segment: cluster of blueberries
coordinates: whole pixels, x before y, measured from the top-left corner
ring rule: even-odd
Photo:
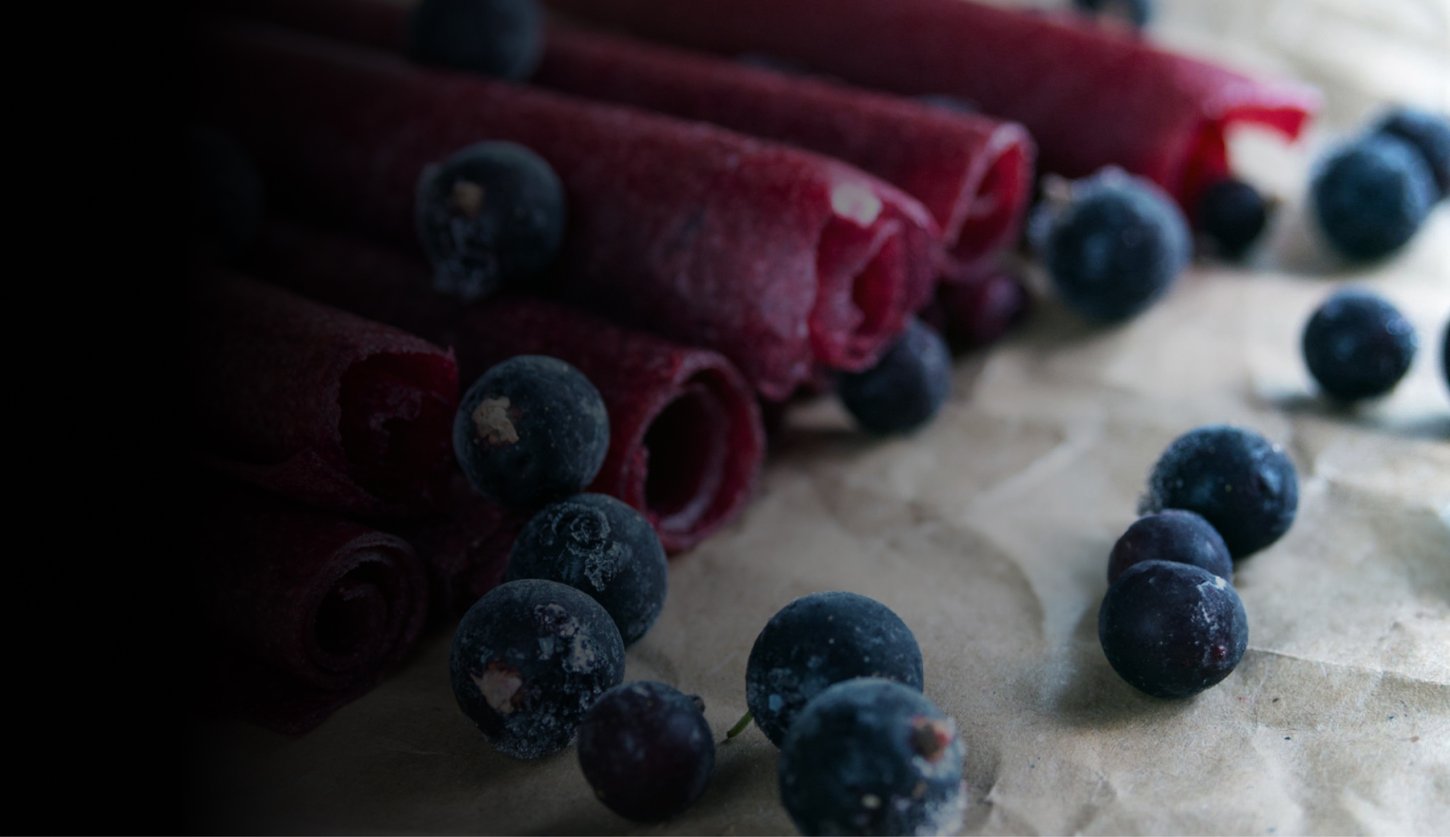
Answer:
[[[455,426],[455,443],[464,471],[480,491],[511,506],[540,507],[513,545],[505,583],[479,600],[458,626],[449,666],[458,703],[499,751],[518,758],[537,758],[562,750],[577,737],[581,770],[604,804],[625,817],[650,822],[679,814],[702,794],[714,767],[715,742],[699,698],[651,680],[623,684],[624,650],[651,628],[667,591],[665,557],[650,526],[637,512],[606,496],[579,493],[598,471],[608,444],[608,420],[597,392],[579,372],[552,358],[521,357],[495,367],[467,392]],[[747,715],[780,748],[779,787],[783,803],[802,833],[939,833],[957,828],[965,805],[962,744],[952,721],[923,696],[922,656],[910,629],[883,604],[850,592],[807,595],[779,611],[758,635],[747,664]],[[1234,562],[1271,544],[1290,528],[1297,506],[1297,477],[1285,453],[1254,432],[1225,425],[1194,429],[1171,444],[1152,471],[1141,514],[1113,547],[1099,620],[1099,638],[1110,665],[1134,687],[1161,698],[1189,697],[1223,680],[1242,659],[1249,635],[1244,605],[1231,583]],[[1169,197],[1147,180],[1110,168],[1060,188],[1034,216],[1030,233],[1063,304],[1090,320],[1111,324],[1131,318],[1158,300],[1192,259],[1194,242],[1186,219]],[[470,300],[542,272],[559,252],[565,212],[559,180],[537,155],[505,143],[483,143],[427,172],[419,188],[419,231],[442,290]],[[1450,188],[1450,128],[1443,119],[1401,108],[1319,162],[1310,187],[1311,209],[1327,245],[1350,261],[1377,259],[1402,248]],[[1334,400],[1351,401],[1387,393],[1410,367],[1418,339],[1404,316],[1376,294],[1355,290],[1338,293],[1316,311],[1303,332],[1304,359],[1321,389]],[[873,368],[838,377],[835,392],[861,429],[877,435],[911,432],[933,419],[951,392],[951,355],[937,331],[915,320]],[[1241,259],[1264,233],[1272,206],[1248,183],[1228,178],[1204,190],[1195,222],[1211,252]],[[1079,1],[1082,10],[1145,25],[1152,5]],[[514,203],[541,208],[527,217],[480,210],[469,197],[478,187]],[[430,54],[449,52],[448,32],[420,14],[414,35]],[[487,71],[509,75],[536,60],[536,49],[521,49]],[[1450,334],[1447,330],[1445,367],[1450,382]],[[538,29],[520,13],[521,30]]]
[[[1099,610],[1099,639],[1109,663],[1124,680],[1145,693],[1164,698],[1186,698],[1214,685],[1229,675],[1242,658],[1248,642],[1247,616],[1242,601],[1231,583],[1234,563],[1274,543],[1290,528],[1297,510],[1298,484],[1294,466],[1282,450],[1251,430],[1225,425],[1210,425],[1188,432],[1171,443],[1153,468],[1140,512],[1147,513],[1132,524],[1111,549],[1108,571],[1109,587]]]
[[[1064,305],[1085,318],[1098,323],[1117,323],[1137,315],[1166,293],[1192,257],[1193,244],[1185,218],[1173,201],[1150,181],[1111,168],[1075,182],[1048,180],[1046,199],[1033,216],[1028,232]],[[1316,165],[1310,187],[1310,205],[1320,233],[1334,251],[1352,262],[1389,256],[1411,240],[1435,204],[1450,195],[1450,120],[1403,106],[1384,114],[1363,135],[1332,150]],[[1370,290],[1350,289],[1333,295],[1317,309],[1302,333],[1302,349],[1307,368],[1323,393],[1337,402],[1353,402],[1389,393],[1410,368],[1420,340],[1408,319],[1389,302]],[[1260,237],[1268,221],[1269,205],[1259,192],[1245,182],[1227,178],[1206,189],[1198,206],[1197,223],[1209,249],[1228,258],[1241,258]],[[1442,348],[1442,368],[1450,386],[1450,326],[1448,322]]]
[[[491,368],[467,391],[455,422],[454,443],[461,467],[478,491],[511,507],[542,507],[527,523],[513,544],[504,582],[472,605],[455,631],[450,656],[451,684],[460,707],[498,751],[519,759],[536,759],[561,751],[577,738],[581,771],[601,801],[620,815],[640,821],[662,820],[681,812],[702,794],[714,769],[715,743],[700,699],[654,681],[623,683],[626,647],[645,635],[662,610],[666,592],[667,560],[650,524],[633,509],[607,496],[579,492],[596,476],[609,441],[607,415],[598,393],[581,373],[553,357],[518,356]],[[803,833],[943,833],[958,828],[965,805],[963,778],[965,750],[952,721],[923,696],[923,658],[912,632],[891,609],[862,595],[831,591],[791,602],[768,622],[754,644],[747,667],[746,700],[755,722],[781,750],[779,785],[783,803]]]
[[[604,403],[586,377],[561,360],[519,355],[493,367],[467,390],[455,419],[454,444],[462,470],[480,493],[514,508],[538,508],[513,543],[504,583],[485,595],[466,612],[455,632],[450,655],[450,681],[459,706],[498,751],[519,759],[536,759],[561,751],[577,738],[580,769],[600,800],[618,814],[640,821],[662,820],[683,811],[702,794],[714,769],[715,742],[700,699],[654,681],[623,683],[626,648],[647,633],[663,607],[667,586],[666,558],[652,527],[639,513],[610,497],[579,492],[595,478],[607,451],[609,427]],[[862,595],[832,591],[794,600],[771,619],[755,641],[747,667],[746,700],[755,722],[780,749],[780,793],[786,808],[804,833],[939,833],[956,829],[964,810],[964,746],[952,721],[923,696],[923,658],[912,632],[891,609]]]
[[[1185,217],[1169,197],[1148,180],[1111,168],[1072,183],[1048,179],[1047,199],[1034,214],[1029,233],[1063,304],[1087,319],[1103,323],[1121,322],[1141,312],[1166,293],[1192,257],[1193,243]],[[1450,193],[1450,119],[1403,106],[1384,114],[1361,136],[1331,150],[1315,166],[1309,189],[1310,207],[1319,232],[1332,251],[1352,262],[1364,262],[1392,255],[1412,239],[1434,207]],[[1241,180],[1228,178],[1209,185],[1200,196],[1194,219],[1208,249],[1230,259],[1241,258],[1254,246],[1267,226],[1271,205],[1259,191]]]
[[[599,765],[638,749],[609,746],[609,738],[646,733],[610,720],[611,714],[654,719],[683,712],[697,724],[672,722],[660,728],[707,746],[712,738],[698,707],[668,686],[650,683],[622,685],[625,648],[640,639],[660,616],[667,590],[667,559],[651,524],[635,510],[610,496],[580,492],[596,477],[608,450],[609,426],[606,408],[597,390],[580,371],[553,357],[522,355],[489,368],[464,394],[454,425],[454,446],[461,468],[475,489],[508,507],[538,509],[515,538],[503,582],[468,610],[454,633],[449,672],[458,704],[499,751],[520,759],[540,758],[566,748],[582,725],[580,763],[603,797],[610,772],[599,773]]]

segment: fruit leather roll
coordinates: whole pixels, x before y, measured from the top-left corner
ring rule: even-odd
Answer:
[[[842,159],[897,186],[922,202],[940,225],[947,248],[958,260],[974,263],[1015,242],[1031,195],[1034,145],[1020,125],[980,116],[952,112],[940,107],[690,53],[648,46],[639,42],[555,26],[548,33],[547,47],[533,83],[566,93],[645,108],[799,146]]]
[[[1076,178],[1111,164],[1153,179],[1186,207],[1192,206],[1201,188],[1228,172],[1225,131],[1236,122],[1258,123],[1295,137],[1319,102],[1314,91],[1298,85],[1261,83],[1221,67],[1156,48],[1139,37],[1086,23],[959,0],[703,0],[685,3],[668,0],[553,0],[552,5],[582,18],[603,22],[655,39],[718,52],[763,52],[867,86],[908,94],[945,94],[970,100],[987,113],[1022,123],[1038,142],[1041,169]]]
[[[896,186],[921,201],[941,227],[947,248],[958,259],[972,264],[1015,242],[1030,197],[1034,146],[1022,126],[977,115],[953,113],[931,105],[708,57],[565,27],[548,30],[542,61],[530,82],[580,97],[608,101],[715,124],[744,133],[792,144],[843,160]],[[407,51],[410,5],[388,0],[238,0],[243,11],[314,33],[388,50]]]
[[[720,351],[768,398],[783,398],[817,364],[855,370],[870,364],[930,294],[936,269],[936,224],[920,204],[894,187],[835,160],[707,126],[464,75],[417,68],[396,57],[273,29],[234,26],[207,30],[203,106],[244,138],[282,200],[401,243],[415,240],[414,196],[425,169],[480,139],[508,140],[530,147],[549,162],[562,179],[569,208],[567,233],[551,292],[605,312],[629,324]]]
[[[502,582],[514,540],[531,515],[528,511],[508,509],[482,496],[460,474],[454,482],[445,505],[446,513],[409,532],[408,537],[427,569],[431,584],[432,615],[435,622],[452,626],[460,616],[480,598]]]
[[[220,709],[295,735],[316,726],[337,708],[367,691],[415,645],[426,618],[428,599],[427,578],[414,550],[402,539],[345,519],[310,510],[246,488],[203,487],[198,502],[193,558],[201,593],[197,600],[214,642],[202,658],[214,661],[204,698],[211,709]]]
[[[190,391],[197,453],[208,466],[264,489],[316,507],[367,518],[414,516],[434,508],[454,467],[450,432],[458,397],[458,370],[452,354],[408,333],[312,302],[277,288],[235,275],[211,274],[197,280],[190,311]]]
[[[537,298],[505,297],[466,307],[431,290],[427,267],[412,257],[344,235],[319,232],[295,224],[273,223],[264,230],[256,252],[256,271],[301,293],[371,317],[385,318],[455,347],[465,380],[471,381],[498,362],[518,354],[546,354],[569,362],[589,378],[602,395],[610,417],[610,450],[591,490],[609,494],[640,510],[654,525],[666,550],[677,553],[694,545],[737,514],[748,497],[764,458],[763,430],[754,392],[731,364],[719,353],[674,343],[642,331],[622,327],[566,304]]]

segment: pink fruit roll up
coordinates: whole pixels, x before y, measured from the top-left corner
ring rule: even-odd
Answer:
[[[1022,126],[975,114],[954,113],[925,103],[805,77],[784,74],[731,61],[558,25],[547,31],[543,58],[530,83],[587,99],[607,101],[714,124],[746,134],[787,143],[841,159],[892,184],[918,199],[930,212],[942,230],[946,249],[958,260],[974,264],[1015,243],[1031,193],[1035,146]],[[390,51],[412,54],[410,17],[417,4],[379,0],[233,0],[239,12],[315,34]]]
[[[551,0],[557,10],[661,41],[722,53],[764,53],[838,76],[846,81],[904,94],[944,94],[969,100],[986,113],[1023,124],[1039,146],[1041,169],[1074,178],[1113,164],[1156,181],[1186,208],[1192,207],[1201,189],[1229,172],[1226,133],[1235,122],[1258,123],[1295,138],[1320,101],[1313,89],[1298,84],[1261,82],[1216,65],[1161,49],[1140,37],[1068,18],[1008,9],[962,0],[702,0],[684,3],[667,0]]]
[[[944,246],[956,259],[973,264],[1015,243],[1031,194],[1035,146],[1021,125],[976,115],[956,113],[929,104],[677,50],[654,47],[638,41],[556,27],[548,32],[545,54],[533,83],[571,94],[640,107],[676,116],[708,122],[745,133],[791,144],[844,160],[897,186],[927,207],[943,231]]]
[[[784,398],[815,364],[858,370],[875,360],[913,312],[929,298],[938,264],[939,230],[924,206],[894,187],[838,161],[708,126],[454,73],[418,68],[397,57],[273,29],[235,25],[206,30],[201,105],[245,140],[281,201],[339,220],[365,233],[414,244],[414,199],[420,178],[431,166],[479,140],[508,140],[530,148],[550,163],[563,182],[569,210],[564,248],[549,291],[640,328],[716,350],[730,359],[764,397]]]
[[[197,277],[188,314],[189,399],[193,415],[194,451],[209,468],[301,503],[365,519],[418,517],[435,509],[455,467],[450,433],[458,398],[458,369],[452,354],[409,333],[335,309],[239,275],[214,273]]]
[[[652,522],[665,549],[675,553],[692,547],[738,514],[748,499],[762,465],[765,443],[755,392],[729,362],[716,352],[674,343],[648,333],[617,325],[572,306],[539,298],[501,297],[466,307],[431,290],[427,266],[408,255],[347,236],[276,222],[264,229],[255,257],[257,272],[301,293],[368,316],[387,319],[455,347],[464,379],[470,381],[496,363],[518,354],[545,354],[565,360],[586,375],[602,395],[610,418],[610,446],[604,463],[590,490],[610,494],[638,509]]]
[[[339,707],[369,690],[415,646],[425,622],[429,584],[412,546],[398,537],[341,517],[306,509],[284,500],[202,477],[197,482],[193,568],[199,587],[196,600],[214,643],[202,657],[210,661],[203,704],[286,733],[302,733],[318,724]]]

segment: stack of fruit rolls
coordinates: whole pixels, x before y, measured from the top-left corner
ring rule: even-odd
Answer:
[[[189,381],[194,453],[208,474],[198,479],[195,555],[201,620],[210,625],[217,641],[204,657],[213,663],[206,702],[281,731],[301,733],[373,686],[416,642],[428,608],[427,576],[411,545],[361,520],[394,527],[435,513],[453,472],[451,428],[458,397],[457,367],[452,354],[403,331],[336,310],[242,276],[217,272],[196,277],[189,312]]]
[[[361,524],[308,509],[251,490],[234,487],[208,487],[202,491],[195,523],[199,536],[191,548],[200,588],[199,608],[215,639],[200,657],[210,663],[204,699],[213,706],[286,733],[302,733],[317,725],[334,710],[368,690],[413,647],[424,624],[428,601],[427,579],[416,554],[405,541]]]
[[[955,112],[939,106],[644,43],[556,25],[546,32],[542,60],[530,83],[583,98],[612,102],[713,124],[750,135],[794,145],[843,160],[894,185],[922,202],[940,226],[946,251],[967,268],[987,261],[1003,248],[1015,244],[1030,197],[1034,146],[1022,126],[975,114]],[[395,52],[406,52],[412,4],[383,0],[293,0],[237,0],[238,10],[315,34]]]
[[[765,398],[783,399],[818,366],[859,370],[874,361],[933,290],[939,232],[927,209],[894,187],[838,161],[707,126],[453,73],[416,68],[399,58],[266,28],[237,25],[206,30],[203,108],[246,140],[281,202],[402,243],[415,241],[414,197],[424,170],[479,139],[509,140],[527,146],[550,163],[564,184],[569,211],[567,236],[550,292],[608,313],[624,323],[721,352]]]
[[[258,273],[316,299],[395,324],[454,347],[465,380],[472,380],[496,363],[517,354],[546,354],[579,368],[601,393],[610,417],[610,445],[606,459],[590,490],[615,496],[646,515],[671,553],[690,548],[737,514],[748,497],[764,458],[763,427],[754,393],[733,366],[717,352],[676,344],[644,332],[619,326],[571,306],[537,298],[510,297],[466,307],[431,290],[427,266],[404,254],[345,235],[320,232],[295,224],[273,223],[263,231],[255,258]]]
[[[1190,209],[1202,188],[1228,172],[1226,132],[1236,122],[1254,122],[1295,137],[1319,102],[1315,91],[1295,84],[1259,82],[1222,67],[1160,49],[1134,35],[1068,18],[1001,8],[963,0],[709,0],[681,4],[673,0],[552,0],[552,6],[581,18],[620,27],[632,33],[685,46],[725,53],[762,53],[839,76],[846,81],[905,94],[943,94],[968,100],[987,114],[1023,123],[1039,146],[1041,169],[1072,178],[1112,164],[1153,180]]]
[[[453,470],[451,428],[458,397],[458,370],[452,354],[408,333],[311,302],[277,288],[235,275],[214,273],[197,281],[190,313],[190,393],[197,431],[196,451],[210,468],[303,504],[363,518],[407,518],[426,513],[435,507]]]

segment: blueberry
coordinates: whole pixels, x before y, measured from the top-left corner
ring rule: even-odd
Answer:
[[[1373,260],[1390,254],[1405,245],[1419,229],[1433,204],[1434,186],[1424,159],[1407,143],[1393,136],[1378,133],[1335,149],[1317,164],[1310,183],[1311,201],[1315,217],[1329,244],[1344,257],[1358,261]]]
[[[1037,210],[1043,214],[1033,222],[1039,233],[1046,267],[1063,302],[1085,318],[1102,322],[1124,321],[1145,309],[1166,292],[1190,260],[1190,243],[1186,223],[1179,208],[1153,183],[1112,168],[1073,184],[1065,205],[1057,206],[1050,202]]]
[[[1110,556],[1108,578],[1110,585],[1131,566],[1150,560],[1160,560],[1194,565],[1230,581],[1232,577],[1232,558],[1221,536],[1204,518],[1193,512],[1175,509],[1169,509],[1142,517],[1133,523],[1114,545]]]
[[[1154,466],[1140,513],[1182,508],[1199,514],[1219,532],[1234,558],[1238,560],[1273,543],[1291,527],[1297,509],[1298,483],[1293,464],[1281,449],[1253,431],[1226,425],[1211,425],[1192,430],[1172,442]]]
[[[1383,115],[1371,129],[1371,133],[1389,135],[1405,141],[1419,153],[1427,165],[1436,186],[1437,198],[1442,200],[1450,195],[1450,117],[1408,107],[1399,107]]]
[[[544,16],[536,0],[423,0],[411,14],[409,53],[413,60],[518,81],[528,79],[537,68],[542,54]]]
[[[1367,291],[1350,289],[1334,294],[1313,313],[1303,332],[1302,347],[1307,366],[1322,390],[1333,399],[1351,401],[1379,396],[1391,391],[1410,368],[1419,341],[1413,326],[1394,306],[1376,294]]]
[[[833,685],[807,704],[783,744],[778,765],[780,797],[797,828],[805,835],[955,834],[961,826],[966,804],[964,773],[965,747],[952,720],[919,692],[886,679],[864,678]]]
[[[189,219],[193,244],[201,253],[217,256],[228,262],[236,262],[245,255],[258,235],[264,211],[264,193],[261,177],[248,153],[231,135],[209,126],[193,125],[188,130],[188,155]]]
[[[665,554],[653,527],[638,512],[615,498],[599,494],[580,494],[543,508],[529,520],[512,545],[506,579],[541,578],[557,581],[583,591],[600,603],[615,621],[627,647],[642,637],[657,619],[665,600],[667,568]]]
[[[1073,0],[1074,6],[1079,10],[1094,16],[1109,15],[1125,20],[1137,28],[1144,28],[1151,20],[1153,13],[1153,6],[1150,0]]]
[[[531,579],[503,583],[481,598],[464,615],[453,638],[450,659],[451,686],[460,707],[498,751],[517,759],[537,759],[567,748],[586,710],[607,690],[622,682],[625,660],[623,643],[612,619],[596,601],[578,590],[553,581]]]
[[[549,164],[529,149],[509,142],[489,141],[469,146],[442,163],[427,167],[420,176],[415,207],[417,228],[422,246],[434,269],[434,289],[469,302],[488,296],[505,286],[519,286],[546,270],[556,259],[562,246],[566,212],[563,185]]]
[[[1198,226],[1220,254],[1226,258],[1236,260],[1241,258],[1261,236],[1267,224],[1269,209],[1268,203],[1259,191],[1245,181],[1229,178],[1214,183],[1205,189],[1199,200],[1197,218]]]
[[[713,734],[703,714],[703,704],[698,697],[686,695],[663,683],[644,681],[616,686],[597,700],[584,717],[578,731],[578,757],[583,774],[600,801],[620,816],[646,822],[663,820],[682,812],[702,794],[714,769],[715,753]]]
[[[1214,685],[1228,676],[1240,661],[1248,645],[1248,623],[1242,601],[1232,586],[1222,577],[1192,565],[1163,561],[1148,561],[1131,567],[1110,587],[1100,607],[1098,625],[1100,643],[1111,666],[1127,683],[1150,695],[1165,698],[1189,697]]]
[[[886,606],[870,598],[849,592],[822,592],[796,599],[771,618],[755,641],[747,663],[746,700],[755,722],[778,747],[798,714],[811,699],[833,684],[858,677],[881,677],[900,682],[920,691],[923,686],[922,656],[914,635],[902,620]]]
[[[496,365],[479,378],[464,395],[455,419],[453,435],[455,452],[465,474],[478,491],[508,506],[529,507],[578,493],[596,477],[605,457],[609,440],[608,416],[599,392],[584,375],[565,362],[550,357],[520,355]]]
[[[940,336],[918,320],[913,319],[898,339],[871,368],[860,372],[843,374],[837,383],[838,396],[859,425],[870,434],[884,435],[909,432],[923,426],[935,416],[949,395],[951,386],[951,361],[949,351]]]

